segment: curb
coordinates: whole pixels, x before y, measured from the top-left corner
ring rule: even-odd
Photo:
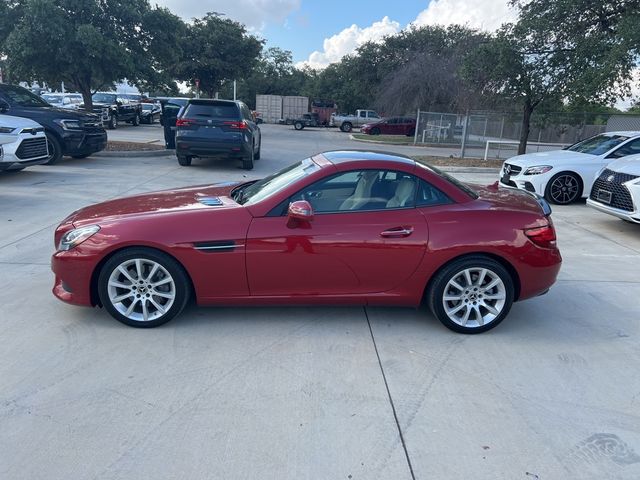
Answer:
[[[99,157],[108,158],[112,157],[131,158],[141,157],[142,158],[156,157],[171,156],[175,156],[175,150],[170,150],[164,149],[162,150],[158,150],[124,151],[103,151],[92,154],[93,157]]]

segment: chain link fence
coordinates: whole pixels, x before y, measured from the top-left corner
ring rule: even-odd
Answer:
[[[509,158],[517,153],[521,130],[522,114],[513,112],[472,112],[464,114],[418,111],[414,139],[415,144],[451,149],[453,154],[464,157],[503,159]],[[559,149],[591,136],[607,131],[624,130],[640,130],[640,116],[623,114],[563,113],[534,113],[531,119],[530,131],[528,139],[527,153]]]

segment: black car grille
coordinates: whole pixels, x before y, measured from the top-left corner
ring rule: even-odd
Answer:
[[[45,136],[40,138],[28,139],[24,140],[16,151],[16,155],[19,159],[24,160],[42,157],[48,155],[47,142]]]
[[[522,167],[516,165],[505,163],[503,169],[503,173],[506,173],[511,176],[516,175],[520,173],[522,169]]]
[[[619,209],[626,211],[633,211],[634,209],[632,198],[628,190],[623,183],[636,179],[638,176],[617,172],[607,169],[605,169],[594,183],[590,195],[590,199],[602,203],[598,198],[598,191],[603,190],[612,193],[610,206]]]

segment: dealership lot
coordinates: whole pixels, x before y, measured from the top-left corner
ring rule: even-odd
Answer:
[[[138,330],[122,326],[103,311],[67,306],[50,295],[53,277],[49,269],[55,225],[74,209],[109,198],[177,186],[264,176],[304,156],[334,148],[367,148],[336,131],[265,125],[262,157],[250,173],[225,160],[194,161],[192,168],[179,167],[174,157],[63,159],[58,165],[34,167],[0,177],[0,286],[2,344],[0,359],[0,477],[39,479],[225,478],[386,479],[461,478],[485,479],[640,478],[640,459],[640,228],[587,208],[583,203],[553,209],[564,264],[558,282],[546,296],[516,304],[503,324],[485,335],[463,336],[448,331],[424,308],[189,308],[180,318],[156,330]],[[455,176],[467,182],[494,183],[498,173],[458,169]],[[381,149],[408,154],[424,154],[424,148],[387,146]],[[163,133],[158,126],[140,128],[150,141]],[[109,137],[139,129],[124,127]]]

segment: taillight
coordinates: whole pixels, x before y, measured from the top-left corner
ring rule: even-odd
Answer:
[[[524,230],[525,235],[534,243],[539,246],[543,248],[556,248],[556,237],[555,230],[552,223],[542,227],[538,227]]]
[[[176,121],[176,126],[189,126],[195,124],[195,121],[191,119],[185,118],[178,118]]]
[[[242,120],[243,121],[225,121],[224,124],[225,125],[234,130],[243,130],[248,128],[248,125],[246,121]]]

